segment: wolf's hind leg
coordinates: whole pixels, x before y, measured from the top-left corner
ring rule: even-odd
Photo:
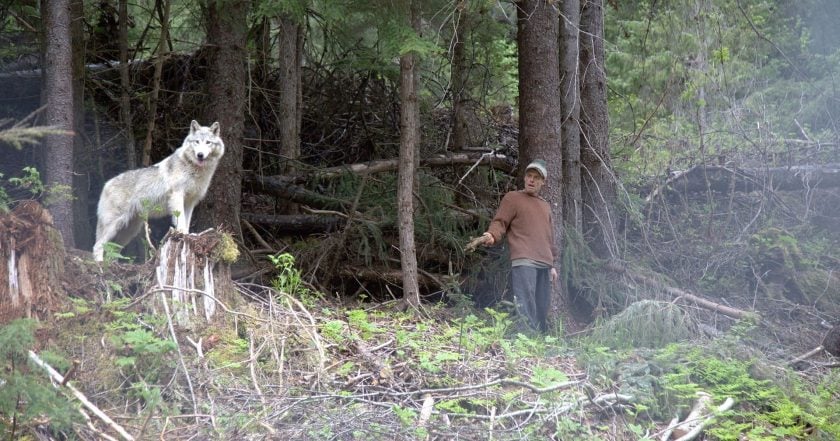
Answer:
[[[116,241],[115,238],[122,233],[124,229],[132,223],[129,214],[125,213],[116,217],[112,218],[100,215],[98,220],[95,244],[93,248],[94,259],[97,261],[104,261],[104,247],[107,242]],[[140,225],[142,226],[142,221]]]

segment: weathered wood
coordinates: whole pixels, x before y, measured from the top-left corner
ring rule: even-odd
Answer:
[[[229,263],[236,260],[239,250],[225,248],[236,247],[233,243],[225,240],[222,234],[212,229],[196,234],[184,234],[171,229],[164,239],[156,257],[155,273],[156,283],[154,290],[171,299],[174,319],[181,327],[197,321],[210,322],[219,308],[229,310],[228,304],[235,301],[234,290],[230,276]],[[163,306],[165,310],[169,305],[161,304],[152,307]]]
[[[709,191],[720,192],[736,191],[741,192],[749,192],[765,189],[785,191],[807,190],[817,188],[833,188],[840,187],[840,164],[826,164],[824,165],[808,165],[784,167],[758,168],[742,168],[721,166],[697,165],[687,170],[674,172],[662,185],[656,188],[644,200],[648,203],[666,190],[682,193],[693,193]]]
[[[64,297],[64,287],[63,283],[65,252],[60,234],[54,227],[51,215],[43,206],[34,201],[24,201],[16,206],[12,212],[0,216],[0,325],[20,317],[48,319],[55,307]]]

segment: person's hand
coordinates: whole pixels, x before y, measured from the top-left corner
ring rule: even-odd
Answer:
[[[558,274],[555,268],[551,268],[550,273],[550,279],[553,284],[556,284],[558,279]]]
[[[492,246],[495,242],[495,240],[492,234],[488,232],[484,232],[482,236],[485,237],[484,244],[486,246]]]

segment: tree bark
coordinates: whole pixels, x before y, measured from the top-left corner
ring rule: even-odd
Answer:
[[[579,44],[580,4],[578,0],[566,0],[560,3],[560,59],[561,101],[563,161],[563,211],[566,227],[582,232],[582,207],[580,157],[580,99],[579,62]]]
[[[219,0],[207,0],[208,43],[211,49],[208,79],[208,102],[204,116],[207,124],[217,120],[220,124],[225,151],[203,204],[199,206],[200,215],[195,217],[200,221],[198,229],[221,226],[231,230],[236,236],[241,237],[241,227],[239,223],[239,215],[241,203],[244,116],[247,78],[246,64],[247,48],[247,19],[250,2],[246,0],[223,1]]]
[[[399,237],[403,285],[403,300],[407,304],[416,308],[420,304],[416,253],[414,231],[414,195],[417,148],[419,141],[419,110],[417,92],[416,54],[411,51],[400,56],[400,97],[401,101],[400,134],[400,156],[398,176],[399,176],[397,197],[398,209]],[[415,0],[410,3],[410,23],[415,32],[419,32],[420,19]]]
[[[52,134],[45,137],[43,158],[45,162],[45,183],[49,186],[60,186],[70,193],[73,183],[74,115],[73,73],[70,0],[45,0],[43,7],[43,25],[45,30],[44,75],[45,124],[67,132],[59,134]],[[75,247],[72,200],[66,195],[55,199],[49,206],[57,228],[63,237],[65,247]]]
[[[609,134],[604,43],[604,35],[603,0],[581,0],[580,37],[580,57],[579,72],[581,84],[581,171],[583,211],[583,234],[593,252],[602,259],[617,255],[617,243],[615,228],[615,220],[612,211],[616,196],[615,181],[610,159]]]

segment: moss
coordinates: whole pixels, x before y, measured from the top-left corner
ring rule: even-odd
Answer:
[[[230,234],[226,233],[222,233],[220,242],[216,250],[217,257],[222,261],[229,264],[236,262],[240,253],[238,247]]]

